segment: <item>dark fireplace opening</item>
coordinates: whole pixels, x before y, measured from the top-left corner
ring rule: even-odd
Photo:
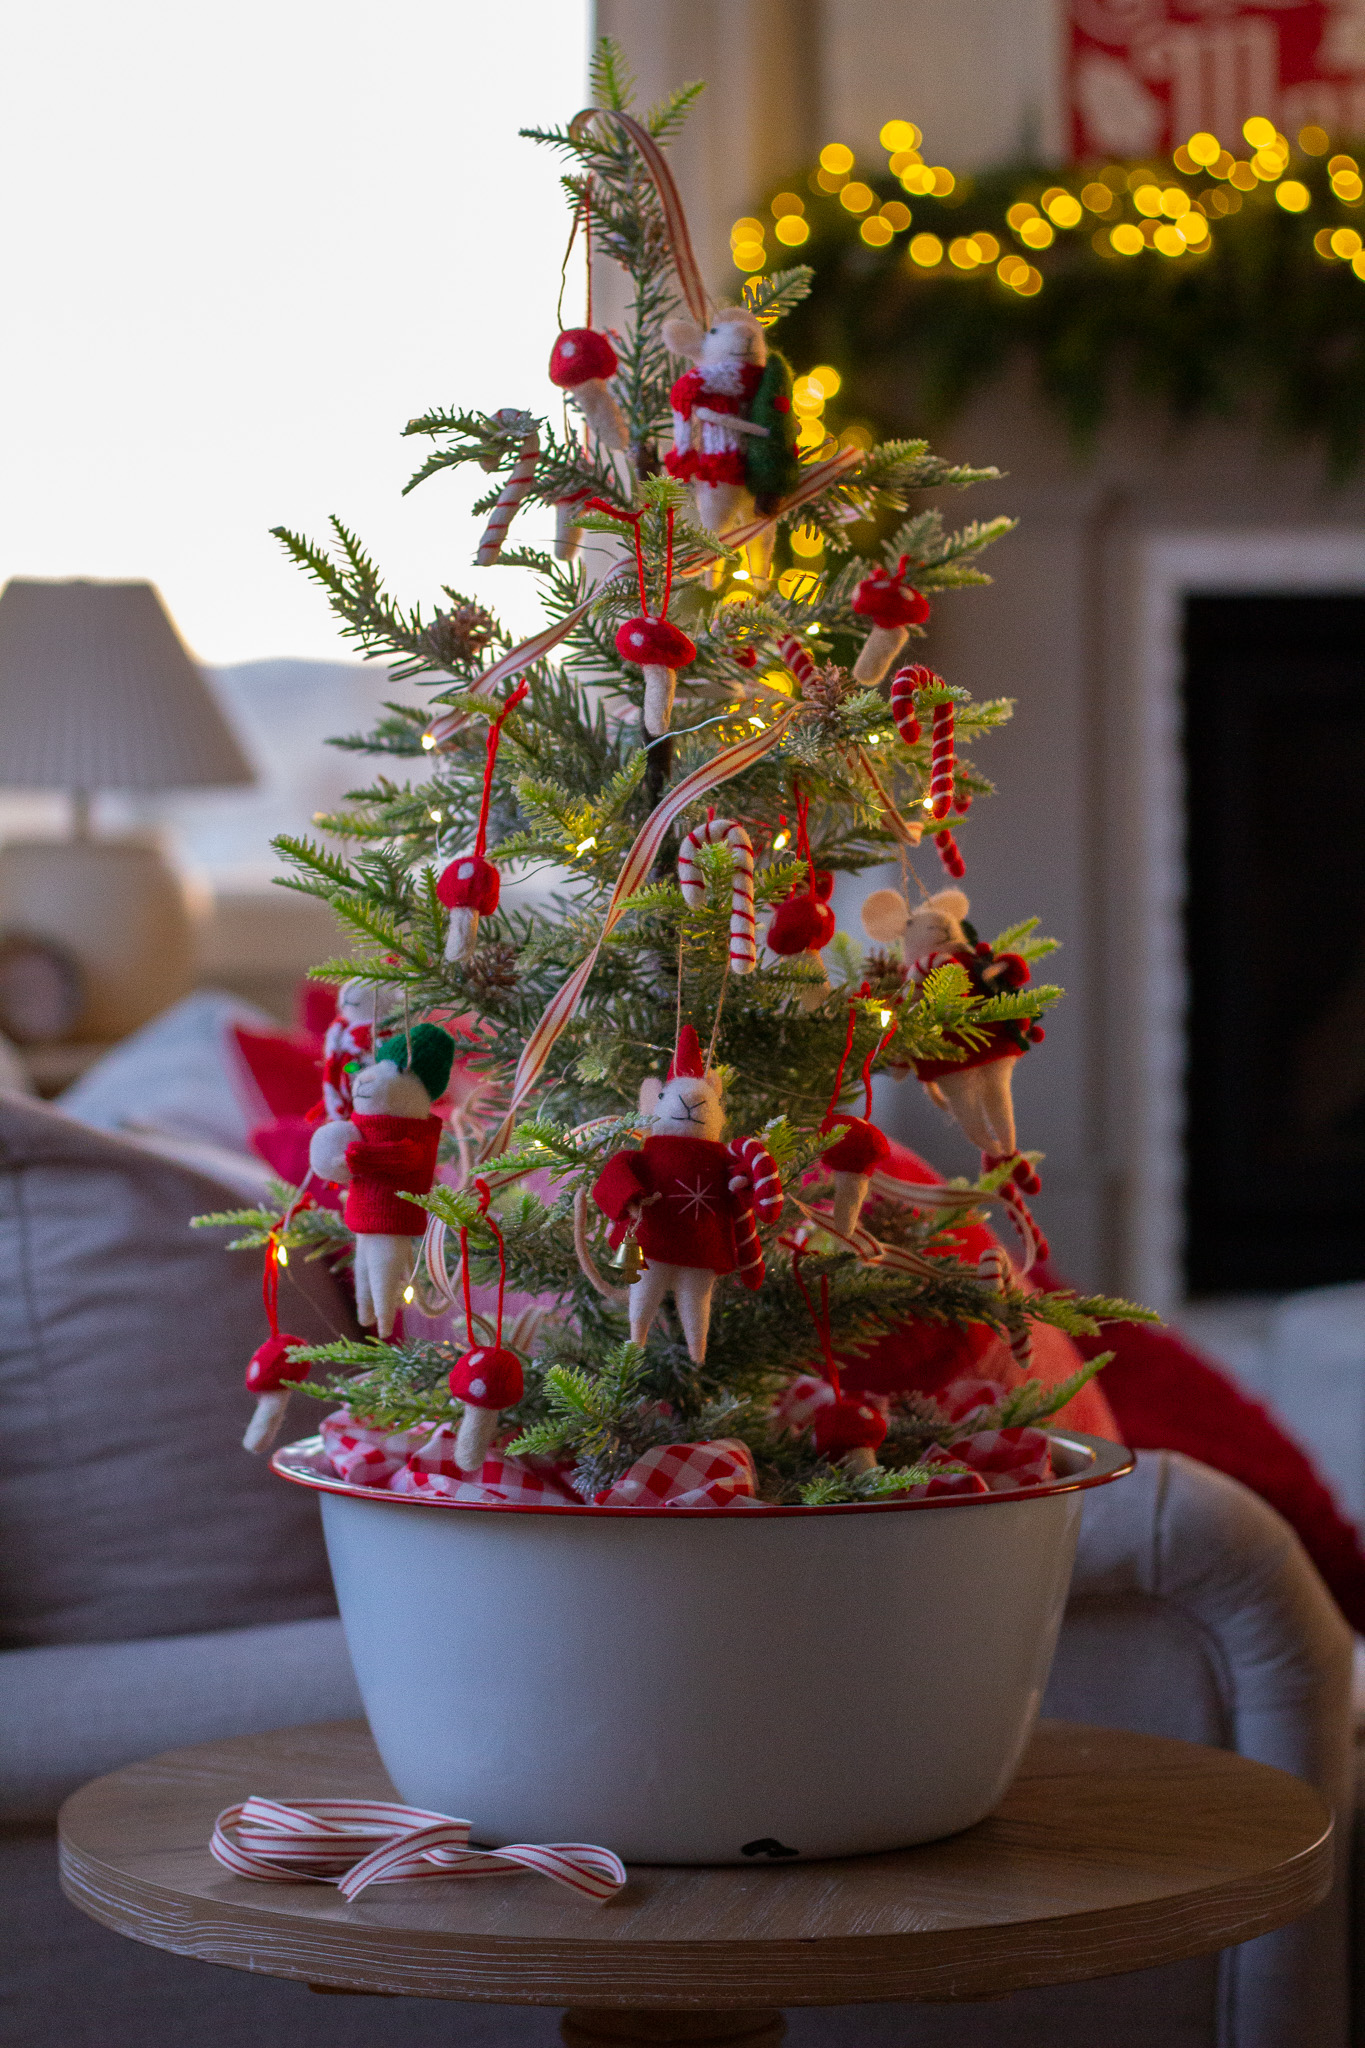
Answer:
[[[1365,595],[1245,596],[1193,596],[1186,604],[1184,699],[1188,884],[1185,929],[1189,1000],[1186,1078],[1186,1283],[1191,1294],[1282,1291],[1365,1278]]]

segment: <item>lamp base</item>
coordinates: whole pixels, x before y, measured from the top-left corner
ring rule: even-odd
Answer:
[[[0,847],[0,931],[25,933],[60,945],[75,959],[84,977],[85,999],[71,1036],[84,1040],[112,1040],[128,1035],[189,992],[194,980],[194,935],[189,905],[181,882],[154,843],[132,839],[19,840]]]

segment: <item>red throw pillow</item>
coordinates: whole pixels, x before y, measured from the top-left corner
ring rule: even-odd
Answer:
[[[1231,1377],[1168,1329],[1113,1323],[1096,1336],[1077,1340],[1086,1356],[1107,1349],[1116,1354],[1100,1375],[1123,1440],[1133,1448],[1181,1451],[1238,1480],[1267,1501],[1293,1527],[1352,1629],[1365,1633],[1365,1557],[1356,1528],[1344,1518],[1311,1461],[1264,1406],[1240,1392]],[[1043,1268],[1038,1275],[1043,1286],[1065,1285]]]
[[[230,1031],[238,1055],[265,1109],[275,1117],[306,1116],[321,1099],[321,1067],[316,1051],[292,1032],[257,1032],[235,1024]]]

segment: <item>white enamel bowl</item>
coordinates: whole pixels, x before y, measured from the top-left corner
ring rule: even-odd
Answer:
[[[986,1816],[1008,1788],[1039,1710],[1067,1594],[1084,1492],[1132,1470],[1132,1454],[1101,1439],[1053,1431],[1054,1482],[1030,1492],[814,1509],[703,1510],[431,1505],[337,1480],[316,1437],[282,1449],[272,1461],[279,1475],[318,1490],[337,1596],[360,1692],[384,1764],[404,1801],[470,1820],[477,1842],[591,1840],[639,1863],[735,1863],[788,1853],[813,1858],[886,1850],[950,1835]]]

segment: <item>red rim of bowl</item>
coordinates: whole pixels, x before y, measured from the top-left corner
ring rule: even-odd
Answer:
[[[1024,1502],[1092,1489],[1132,1472],[1135,1456],[1126,1447],[1075,1431],[1047,1430],[1053,1443],[1082,1454],[1088,1465],[1039,1486],[964,1496],[952,1495],[809,1506],[767,1504],[683,1510],[662,1506],[612,1506],[573,1502],[482,1502],[427,1499],[348,1482],[322,1466],[327,1456],[319,1435],[283,1447],[272,1456],[271,1469],[285,1480],[322,1492],[344,1495],[384,1505],[444,1513],[463,1512],[572,1517],[662,1517],[675,1522],[731,1518],[780,1517],[929,1511]]]

